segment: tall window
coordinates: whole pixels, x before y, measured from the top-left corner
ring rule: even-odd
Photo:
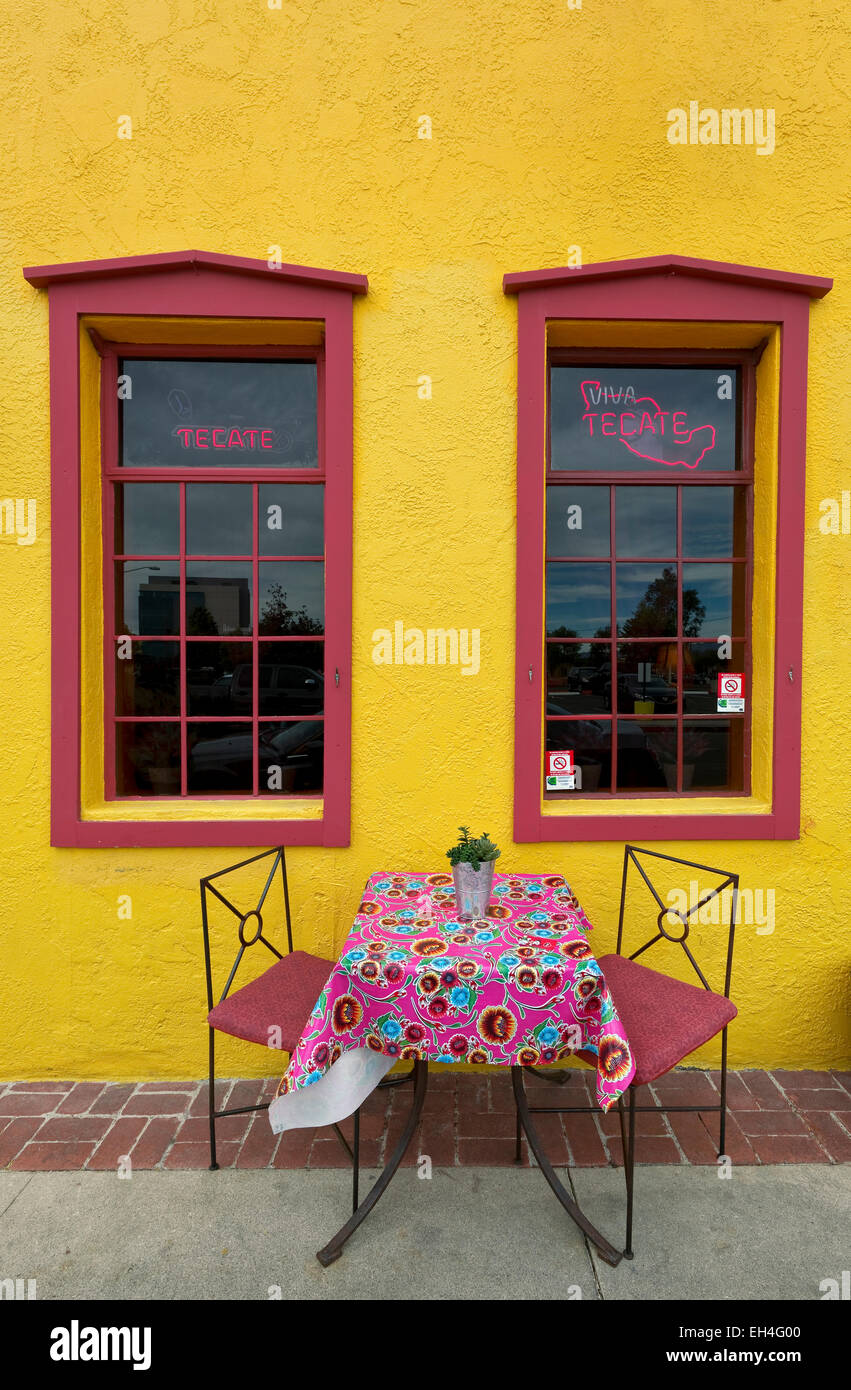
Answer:
[[[545,751],[571,750],[576,771],[574,788],[544,772],[545,797],[570,798],[608,795],[747,794],[750,790],[750,672],[751,517],[753,470],[753,357],[702,353],[629,357],[612,353],[587,356],[552,349],[549,365],[549,426],[546,500]],[[728,698],[718,680],[725,673],[744,677],[743,695]]]
[[[104,459],[105,533],[111,541],[106,582],[106,796],[119,798],[322,795],[324,758],[325,616],[324,463],[318,426],[322,363],[317,354],[212,357],[163,349],[155,356],[110,354],[103,367],[115,378],[104,399],[116,401],[116,449]]]

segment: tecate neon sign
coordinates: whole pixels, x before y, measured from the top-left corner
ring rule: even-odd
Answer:
[[[173,432],[181,441],[184,448],[248,449],[274,449],[274,431],[270,429],[248,428],[244,429],[223,427],[203,428],[190,428],[180,427]]]
[[[623,403],[647,407],[643,410],[607,411],[591,411],[588,406],[613,397],[615,403],[620,403],[621,391],[614,392],[606,388],[604,398],[599,381],[585,380],[580,385],[585,411],[581,419],[588,424],[589,438],[598,435],[618,439],[635,455],[651,462],[668,466],[682,465],[691,469],[696,468],[702,460],[716,445],[716,429],[708,424],[688,428],[686,411],[664,411],[651,396],[636,397],[630,386],[623,394]],[[679,458],[660,458],[658,446],[654,449],[654,438],[673,439]]]

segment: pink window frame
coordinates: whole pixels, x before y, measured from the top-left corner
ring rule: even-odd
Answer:
[[[675,256],[663,256],[578,267],[507,274],[503,290],[518,297],[517,529],[514,838],[518,842],[727,839],[798,839],[800,828],[801,687],[807,365],[810,298],[822,298],[833,287],[831,279]],[[671,814],[595,814],[585,808],[567,815],[542,813],[544,590],[544,527],[547,445],[547,325],[550,320],[684,323],[777,324],[780,330],[774,689],[772,805],[769,812],[690,813],[684,796],[682,812]],[[702,346],[696,330],[694,348]]]
[[[75,520],[52,528],[51,843],[56,846],[255,846],[268,843],[343,846],[350,840],[352,527],[353,295],[367,292],[366,276],[288,265],[271,270],[265,262],[196,251],[27,268],[23,275],[33,286],[49,290],[52,515]],[[322,818],[270,817],[162,821],[84,819],[81,810],[81,679],[80,382],[79,319],[96,315],[304,321],[323,324],[324,389],[319,418],[319,436],[325,461],[326,593],[334,595],[326,613],[326,668],[340,675],[326,685],[325,776]],[[210,355],[240,355],[224,343]],[[265,807],[266,803],[248,796],[241,801]],[[137,344],[133,349],[143,356],[150,348]],[[216,470],[216,479],[224,482],[226,470]],[[115,445],[104,432],[104,449]],[[205,356],[205,349],[193,346],[193,354]]]

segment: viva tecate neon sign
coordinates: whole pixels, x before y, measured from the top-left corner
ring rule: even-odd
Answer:
[[[581,417],[591,439],[604,437],[618,440],[631,453],[644,460],[671,467],[682,466],[693,470],[716,445],[716,430],[712,424],[690,424],[686,410],[666,411],[650,396],[636,396],[631,385],[624,388],[603,388],[599,380],[583,380],[580,385],[585,412]],[[661,440],[667,440],[669,452],[672,444],[676,457],[662,457]],[[607,403],[630,409],[609,410],[591,409]]]

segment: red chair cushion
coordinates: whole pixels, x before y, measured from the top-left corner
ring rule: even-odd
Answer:
[[[294,951],[273,964],[265,973],[243,987],[236,990],[209,1012],[207,1021],[214,1029],[245,1040],[270,1047],[271,1028],[280,1027],[280,1049],[291,1054],[295,1049],[311,1013],[334,967],[334,962],[300,951]]]
[[[634,1085],[650,1082],[665,1074],[702,1044],[714,1036],[737,1015],[737,1008],[723,996],[669,977],[628,958],[612,954],[601,957],[599,961],[616,1010],[624,1025],[636,1066]]]

